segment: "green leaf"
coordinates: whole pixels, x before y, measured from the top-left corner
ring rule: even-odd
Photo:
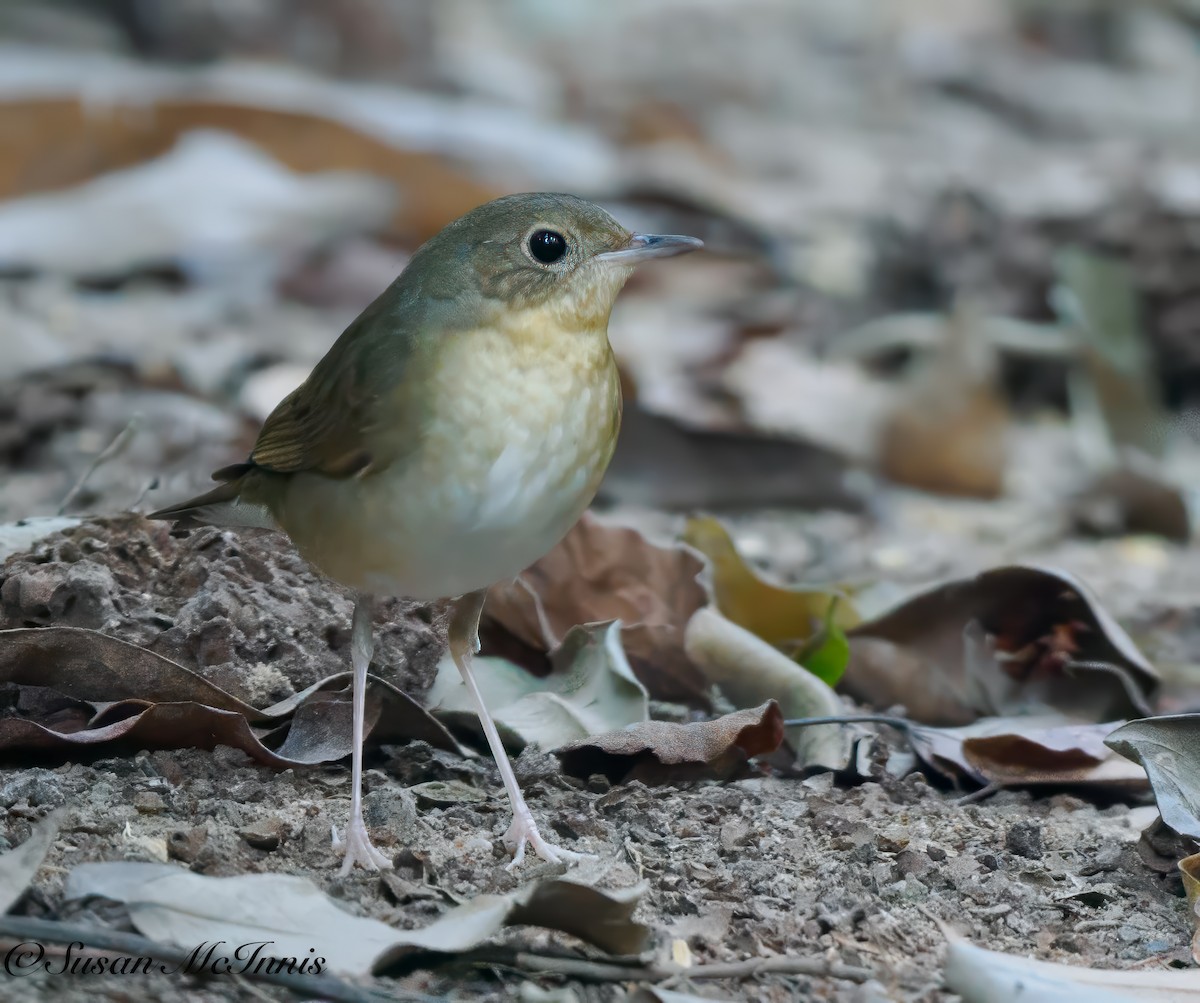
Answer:
[[[838,625],[835,615],[839,597],[835,595],[831,597],[825,617],[815,635],[792,657],[801,665],[831,687],[835,687],[847,668],[850,656],[850,646],[847,636]]]

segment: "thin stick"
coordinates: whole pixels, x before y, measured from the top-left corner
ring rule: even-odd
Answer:
[[[913,727],[912,722],[902,718],[892,716],[864,714],[858,715],[833,716],[791,719],[784,719],[784,726],[813,726],[837,724],[862,723],[874,723],[892,726],[906,733]]]
[[[866,982],[876,975],[870,969],[828,961],[822,958],[803,958],[784,956],[750,959],[742,962],[718,963],[686,967],[671,965],[641,967],[590,961],[583,959],[552,957],[517,952],[514,961],[516,967],[531,971],[551,973],[593,982],[632,981],[637,980],[658,982],[677,977],[688,979],[728,979],[739,980],[766,974],[783,974],[833,978],[859,983]]]
[[[141,413],[134,415],[108,446],[93,459],[62,500],[56,514],[62,516],[90,478],[101,465],[120,455],[129,445],[142,423]]]
[[[0,934],[15,937],[24,942],[39,943],[43,941],[70,944],[74,943],[131,956],[149,958],[178,968],[185,965],[194,955],[194,951],[152,941],[138,935],[94,927],[19,916],[0,916]],[[308,999],[321,998],[340,1003],[435,1003],[435,998],[422,994],[379,993],[360,989],[331,976],[259,971],[247,971],[239,974],[244,978],[277,985]],[[192,976],[218,977],[202,970],[186,972]]]

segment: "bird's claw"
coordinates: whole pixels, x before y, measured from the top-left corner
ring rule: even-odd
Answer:
[[[334,851],[343,855],[343,861],[339,874],[344,877],[349,874],[356,864],[370,871],[392,868],[392,863],[389,857],[373,846],[364,824],[360,818],[353,818],[349,824],[345,839],[340,837],[336,826],[332,827],[332,844]]]
[[[574,852],[547,842],[541,835],[531,813],[527,810],[514,812],[513,822],[504,836],[504,845],[514,853],[513,860],[506,866],[506,870],[511,871],[520,866],[525,859],[526,845],[530,846],[539,857],[551,863],[572,863],[587,859],[592,855]]]

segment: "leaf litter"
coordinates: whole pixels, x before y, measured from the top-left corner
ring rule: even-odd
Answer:
[[[354,62],[404,75],[404,86],[326,80],[279,65],[254,71],[210,56],[187,72],[110,57],[4,51],[0,118],[20,140],[0,155],[0,188],[7,196],[91,184],[94,172],[160,167],[210,129],[299,191],[335,169],[388,178],[399,195],[394,212],[363,224],[389,241],[298,231],[302,262],[270,243],[256,303],[227,275],[111,275],[116,295],[37,274],[0,282],[1,340],[20,380],[0,387],[3,519],[56,511],[78,483],[69,512],[112,512],[136,505],[155,477],[166,492],[238,451],[268,396],[307,367],[345,319],[317,307],[315,274],[350,275],[355,246],[403,258],[421,236],[496,189],[595,187],[642,229],[702,233],[712,259],[630,286],[613,339],[642,400],[675,435],[646,436],[607,530],[497,596],[485,642],[527,688],[572,728],[599,730],[644,714],[632,690],[598,721],[587,685],[572,706],[553,658],[578,624],[621,619],[620,642],[658,717],[695,736],[701,714],[776,700],[803,717],[910,716],[906,736],[837,724],[784,728],[788,742],[745,780],[656,786],[563,777],[539,738],[516,761],[536,814],[562,839],[601,855],[605,880],[625,889],[649,880],[638,914],[653,928],[658,961],[603,965],[560,934],[498,931],[480,961],[584,996],[581,980],[672,980],[641,995],[663,997],[705,973],[726,973],[711,995],[806,993],[828,996],[859,980],[864,998],[940,999],[934,915],[967,927],[982,944],[1110,969],[1186,963],[1176,835],[1134,844],[1148,809],[1127,807],[1140,768],[1100,744],[1119,720],[1196,705],[1182,667],[1196,653],[1194,554],[1156,538],[1077,539],[1075,531],[1187,538],[1188,452],[1144,460],[1089,451],[1087,424],[1099,414],[1121,449],[1152,446],[1118,410],[1154,376],[1178,402],[1194,392],[1195,161],[1185,145],[1196,59],[1182,14],[1140,7],[1115,14],[1129,49],[1114,60],[1092,15],[968,5],[907,5],[880,40],[877,22],[837,5],[754,4],[754,17],[697,11],[699,38],[719,40],[721,56],[676,66],[678,13],[617,7],[514,20],[470,0],[445,24],[404,29],[410,59]],[[27,906],[55,908],[64,869],[79,861],[170,858],[213,880],[295,870],[381,924],[429,930],[454,902],[513,892],[493,850],[506,821],[488,765],[425,739],[394,746],[378,728],[368,752],[367,821],[424,891],[329,877],[328,825],[346,812],[345,768],[320,765],[268,774],[236,750],[81,748],[15,770],[0,786],[10,844],[50,805],[71,803]],[[189,669],[247,708],[286,708],[288,735],[258,718],[254,741],[313,760],[338,756],[336,674],[344,667],[348,605],[275,540],[205,531],[179,541],[132,518],[85,518],[57,533],[0,532],[17,543],[0,573],[0,630],[98,630]],[[742,512],[728,522],[777,581],[877,582],[931,597],[848,632],[850,667],[837,692],[705,598],[677,521],[656,510],[803,498],[848,500],[841,512]],[[33,719],[68,737],[155,714],[137,692],[109,702],[10,683],[3,720]],[[374,672],[420,695],[438,672],[437,615],[388,603]],[[864,318],[915,313],[937,322],[871,359],[822,354]],[[844,660],[838,605],[807,614],[799,661],[833,683]],[[1000,496],[980,505],[865,482],[847,461],[939,489]],[[901,97],[888,131],[861,117],[880,78]],[[1103,354],[1118,327],[1155,350],[1130,367]],[[458,968],[421,970],[438,987],[509,988]],[[1131,262],[1125,273],[1058,254],[1072,240]],[[945,785],[988,782],[1022,788],[961,806]],[[88,472],[140,411],[152,416],[118,459]],[[942,740],[927,772],[914,772],[908,740],[919,733]],[[723,485],[705,451],[755,455]],[[354,311],[370,294],[343,277],[325,301]],[[214,27],[191,23],[172,44],[210,45]],[[294,56],[295,32],[278,30],[259,44]],[[983,451],[928,449],[950,431]],[[437,94],[405,89],[437,62]],[[185,238],[168,260],[201,262]],[[1083,363],[1061,349],[1064,334],[1085,347]],[[907,379],[897,352],[924,355]],[[323,53],[355,52],[350,31]],[[251,719],[209,690],[221,713]],[[29,999],[58,991],[30,979]],[[941,395],[951,377],[972,392]],[[603,127],[562,123],[566,111]],[[1068,393],[1071,425],[1055,420]],[[88,97],[108,80],[104,108]]]

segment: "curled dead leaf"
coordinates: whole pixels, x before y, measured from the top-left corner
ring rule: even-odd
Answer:
[[[1143,770],[1113,754],[1104,741],[1121,723],[1077,723],[1061,716],[986,718],[966,726],[947,728],[912,727],[908,730],[913,749],[927,764],[952,779],[967,778],[979,783],[1008,786],[1041,785],[1088,786],[1126,792],[1146,789],[1147,781]]]
[[[602,773],[613,783],[637,780],[653,785],[703,779],[730,779],[743,771],[751,758],[773,752],[783,741],[783,715],[773,699],[756,708],[737,711],[713,720],[683,724],[652,721],[576,742],[555,751],[567,774],[583,778]]]
[[[843,709],[841,700],[827,684],[757,636],[708,607],[697,612],[688,625],[686,636],[687,651],[693,660],[737,707],[753,707],[769,700],[778,702],[785,718],[823,717],[840,714]],[[837,725],[789,728],[787,737],[801,767],[839,770],[845,768],[851,757],[852,738],[848,729]]]
[[[607,951],[629,955],[643,949],[650,931],[631,919],[645,886],[606,891],[558,878],[532,884],[505,895],[483,895],[450,910],[423,929],[400,931],[380,921],[347,913],[305,877],[271,873],[215,877],[197,874],[174,865],[122,862],[82,864],[70,873],[65,891],[69,900],[94,896],[125,902],[134,925],[147,937],[187,947],[203,942],[270,943],[274,956],[307,958],[315,940],[332,971],[349,975],[363,975],[381,971],[413,951],[456,953],[476,948],[508,925],[535,925],[564,930]]]
[[[575,625],[613,620],[621,620],[621,642],[634,672],[654,698],[704,705],[705,679],[684,652],[683,633],[690,616],[708,600],[696,577],[704,565],[686,548],[656,546],[634,529],[608,525],[587,513],[554,549],[524,572],[517,581],[497,584],[489,591],[481,630],[486,650],[495,645],[504,650],[513,642],[539,654],[552,651]]]
[[[934,492],[990,498],[1002,493],[1008,457],[1007,439],[1011,418],[1006,401],[995,386],[996,359],[994,350],[982,333],[975,311],[960,306],[947,318],[937,345],[921,363],[898,395],[881,433],[879,468],[890,479]]]
[[[1200,840],[1200,714],[1183,714],[1133,721],[1114,731],[1106,740],[1108,745],[1123,756],[1142,765],[1148,774],[1163,822],[1175,832],[1194,840]]]
[[[1148,715],[1148,699],[1158,685],[1158,674],[1083,583],[1061,570],[1031,566],[1005,566],[931,588],[850,631],[851,658],[841,685],[852,697],[877,707],[904,704],[913,720],[936,725],[963,725],[982,715],[1063,713],[1079,720],[1103,721]]]
[[[0,717],[0,749],[68,752],[72,748],[118,743],[144,748],[213,748],[220,744],[240,749],[259,762],[278,769],[338,760],[351,754],[350,673],[337,673],[265,710],[258,710],[176,662],[120,639],[82,628],[47,627],[0,630],[0,681],[22,686],[18,708],[30,716]],[[377,741],[401,742],[419,739],[446,750],[459,749],[452,736],[413,699],[384,680],[369,675],[367,702],[367,733]],[[23,702],[27,691],[36,694],[37,700]]]

